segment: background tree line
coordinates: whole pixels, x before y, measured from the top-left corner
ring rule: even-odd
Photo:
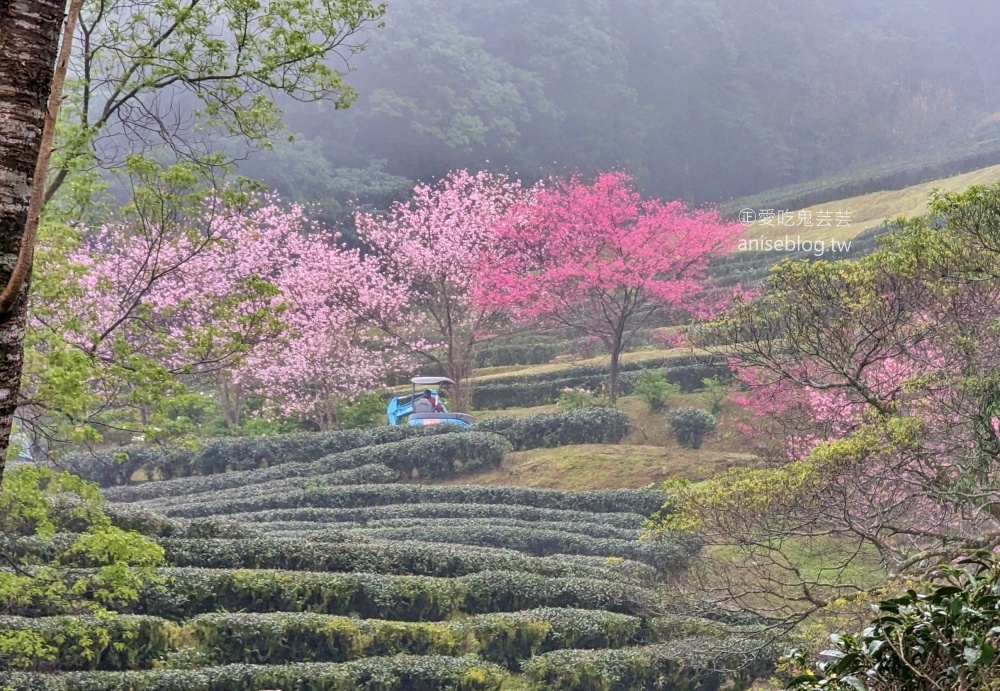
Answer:
[[[332,218],[354,199],[381,208],[407,193],[415,180],[432,180],[456,168],[508,167],[529,182],[547,174],[626,167],[649,194],[691,202],[720,201],[811,179],[892,154],[922,153],[935,143],[961,141],[990,130],[991,115],[1000,108],[1000,58],[988,38],[1000,24],[1000,7],[985,2],[820,0],[626,0],[614,3],[605,0],[477,3],[466,0],[415,0],[387,6],[384,29],[369,36],[368,50],[354,61],[358,101],[346,112],[333,114],[334,102],[316,107],[284,102],[286,121],[297,138],[247,162],[241,171],[303,201],[320,202]]]

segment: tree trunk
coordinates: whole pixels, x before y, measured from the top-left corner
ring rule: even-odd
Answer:
[[[445,376],[455,381],[454,389],[451,393],[452,399],[447,404],[450,411],[467,413],[471,409],[472,403],[474,366],[475,358],[471,349],[460,354],[450,361],[444,363]]]
[[[230,372],[221,372],[217,378],[217,392],[227,429],[233,430],[238,427],[241,419],[243,398],[241,384],[233,382]]]
[[[7,285],[17,261],[26,224],[32,184],[40,147],[65,6],[62,2],[50,0],[0,0],[0,285]],[[23,359],[23,344],[27,318],[27,300],[29,281],[26,281],[10,311],[0,316],[0,486],[2,482],[4,461],[19,391]]]
[[[622,347],[619,342],[611,347],[610,372],[608,386],[608,394],[611,405],[615,405],[617,401],[619,380],[620,358]]]

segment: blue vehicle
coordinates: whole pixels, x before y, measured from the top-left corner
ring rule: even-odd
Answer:
[[[475,421],[474,417],[462,413],[448,412],[441,400],[441,391],[444,386],[455,383],[446,377],[416,377],[411,380],[411,394],[406,396],[396,396],[389,402],[386,413],[389,424],[394,426],[402,424],[405,418],[409,426],[416,426],[440,424],[452,424],[464,428],[470,427]]]

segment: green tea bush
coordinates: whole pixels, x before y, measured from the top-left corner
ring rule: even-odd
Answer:
[[[606,383],[609,373],[607,366],[582,365],[544,373],[530,374],[514,374],[490,379],[478,384],[473,393],[473,407],[482,410],[531,407],[556,403],[564,390],[581,388],[591,390],[600,389]],[[659,369],[668,383],[678,386],[682,392],[690,392],[702,388],[702,379],[717,376],[726,376],[729,372],[728,364],[715,355],[676,356],[622,363],[619,385],[619,393],[625,395],[633,392],[635,383],[646,370]]]
[[[318,525],[328,524],[333,528],[339,523],[362,525],[385,520],[486,518],[529,521],[549,521],[567,524],[595,522],[599,520],[602,524],[624,529],[631,529],[641,525],[646,516],[636,513],[613,513],[607,512],[596,515],[592,512],[513,505],[492,504],[422,503],[340,509],[312,508],[270,510],[252,513],[236,514],[227,517],[232,521],[246,525],[261,522],[287,521],[312,522]],[[177,519],[161,519],[165,521],[172,521]]]
[[[415,427],[397,426],[363,430],[352,430],[318,433],[302,433],[270,437],[209,439],[202,441],[196,450],[180,447],[129,446],[102,452],[70,455],[60,461],[61,465],[76,474],[105,487],[130,484],[135,473],[140,470],[151,476],[168,479],[197,475],[203,476],[235,471],[260,469],[286,463],[313,461],[328,455],[359,448],[401,441],[413,437],[441,434],[453,431],[445,426]]]
[[[485,432],[456,432],[449,428],[449,433],[417,437],[401,441],[359,448],[323,457],[313,462],[286,464],[271,468],[229,473],[208,477],[193,477],[108,489],[104,494],[111,501],[137,501],[203,494],[285,480],[284,488],[301,487],[309,482],[300,479],[322,476],[325,485],[362,484],[369,482],[385,482],[384,472],[375,472],[374,466],[389,467],[395,474],[395,479],[408,479],[416,474],[426,478],[444,478],[498,466],[511,447],[503,437]]]
[[[343,531],[346,536],[380,540],[417,540],[426,542],[470,545],[510,549],[538,556],[548,556],[558,554],[575,554],[633,559],[662,569],[682,567],[689,553],[677,545],[654,542],[640,542],[634,539],[596,538],[560,530],[546,530],[536,527],[518,527],[489,521],[480,523],[466,522],[451,526],[439,526],[432,523],[401,528],[366,528]]]
[[[715,429],[716,419],[712,414],[705,410],[694,408],[681,408],[669,413],[668,422],[678,443],[685,448],[699,449],[706,435]]]
[[[169,580],[166,587],[146,586],[133,609],[137,612],[172,619],[183,619],[205,613],[221,611],[265,612],[284,611],[409,621],[441,621],[457,616],[516,611],[537,608],[574,608],[603,610],[638,616],[650,608],[649,595],[641,586],[624,578],[615,579],[610,570],[599,577],[558,577],[505,570],[479,572],[451,578],[363,573],[330,573],[257,570],[193,569],[165,569],[160,572]]]
[[[728,640],[708,639],[689,639],[663,644],[613,650],[571,650],[551,652],[529,659],[523,666],[526,675],[547,690],[563,691],[715,691],[722,689],[745,689],[770,668],[773,651],[759,648],[761,644],[742,638]]]
[[[475,430],[494,433],[504,436],[513,446],[515,451],[537,448],[548,448],[573,444],[609,444],[618,443],[627,436],[631,428],[631,420],[627,413],[614,408],[597,407],[556,413],[543,413],[522,417],[500,417],[484,419],[475,424]]]
[[[41,671],[112,670],[147,669],[177,646],[179,639],[179,628],[166,620],[148,616],[121,616],[106,614],[101,616],[72,617],[66,616],[30,618],[13,616],[0,616],[0,668],[28,668]],[[39,654],[25,656],[29,645]]]
[[[494,548],[410,542],[374,541],[370,543],[338,542],[335,547],[327,542],[284,539],[269,537],[250,540],[197,540],[166,538],[161,540],[168,564],[175,566],[207,568],[246,568],[349,572],[366,571],[378,573],[453,576],[488,570],[509,568],[513,570],[550,575],[591,574],[606,575],[615,571],[602,566],[604,557],[592,558],[589,564],[568,562],[569,555],[537,557],[512,550]],[[645,577],[653,575],[629,560],[628,567]]]
[[[660,492],[653,490],[635,490],[569,491],[525,488],[451,485],[439,486],[404,484],[385,484],[320,488],[216,501],[177,503],[164,511],[170,517],[194,518],[277,509],[290,509],[306,507],[327,508],[351,508],[381,506],[408,503],[452,503],[520,505],[556,509],[567,509],[595,512],[626,512],[650,515],[661,508],[663,499]]]
[[[549,531],[558,531],[579,534],[595,538],[603,538],[621,540],[636,540],[640,535],[641,524],[636,522],[629,529],[607,524],[601,519],[604,514],[594,514],[584,514],[587,518],[574,521],[539,521],[512,519],[507,519],[502,522],[502,527],[528,530]],[[399,518],[370,521],[365,527],[375,529],[419,528],[424,526],[438,528],[487,528],[496,526],[498,522],[490,518],[466,518]],[[264,523],[257,526],[264,532],[275,531],[275,524]],[[294,529],[302,530],[303,526],[316,525],[306,522],[294,522]]]
[[[459,657],[398,655],[400,656],[367,658],[347,663],[302,663],[278,666],[234,665],[188,670],[163,669],[133,672],[91,672],[48,675],[34,674],[0,673],[0,685],[9,685],[21,691],[251,691],[267,689],[322,691],[387,691],[396,689],[410,691],[499,691],[507,675],[503,669],[473,656]]]
[[[540,653],[574,647],[596,648],[619,647],[635,642],[643,628],[641,618],[602,611],[559,608],[547,608],[500,614],[479,615],[448,622],[410,622],[355,618],[303,613],[232,614],[209,614],[198,616],[187,623],[195,644],[215,663],[283,664],[290,662],[343,662],[364,657],[384,656],[402,653],[418,655],[453,655],[474,653],[509,669],[518,670],[519,661]]]
[[[500,345],[480,349],[476,354],[476,368],[503,367],[515,365],[531,365],[546,364],[554,360],[557,354],[557,348],[553,345],[546,343],[531,343],[527,344],[518,344]]]

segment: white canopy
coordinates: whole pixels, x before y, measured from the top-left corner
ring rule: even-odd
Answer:
[[[445,377],[415,377],[410,381],[416,385],[431,385],[450,384],[454,384],[454,381]]]

